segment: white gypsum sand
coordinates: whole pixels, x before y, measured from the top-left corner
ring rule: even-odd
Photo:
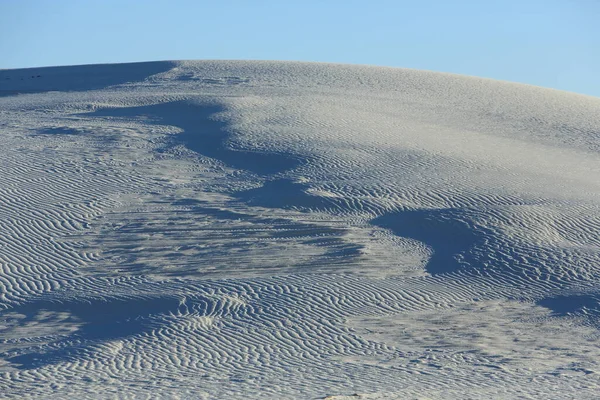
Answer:
[[[599,312],[600,308],[600,99],[520,84],[414,70],[310,63],[229,61],[180,61],[148,63],[0,70],[0,397],[5,398],[357,399],[398,398],[596,398],[600,388]]]

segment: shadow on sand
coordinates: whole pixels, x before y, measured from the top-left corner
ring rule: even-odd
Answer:
[[[397,212],[384,215],[371,221],[375,225],[392,231],[395,235],[416,240],[424,243],[432,249],[433,253],[426,267],[427,272],[433,275],[456,272],[462,268],[463,264],[457,256],[466,256],[468,251],[484,239],[458,215],[461,211],[452,209],[442,209],[440,210],[418,210]]]
[[[51,91],[85,91],[103,89],[113,86],[133,82],[140,82],[153,75],[168,71],[176,66],[173,62],[166,61],[162,62],[143,62],[139,63],[84,65],[0,70],[0,97],[28,93],[39,93]]]
[[[20,355],[6,358],[16,367],[22,369],[32,369],[65,361],[82,355],[90,351],[91,345],[123,338],[147,332],[159,325],[153,321],[158,316],[170,313],[177,313],[180,306],[179,299],[163,297],[160,298],[137,298],[92,300],[57,302],[47,301],[39,301],[30,303],[8,310],[11,313],[17,313],[26,316],[19,323],[23,325],[35,321],[43,325],[45,321],[40,316],[47,312],[54,313],[66,313],[70,315],[70,321],[79,326],[76,332],[55,342],[46,351],[33,351]]]

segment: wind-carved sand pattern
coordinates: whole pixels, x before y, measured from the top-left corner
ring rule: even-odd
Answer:
[[[192,62],[186,61],[0,71],[0,392],[2,398],[361,399],[456,398],[596,398],[600,384],[600,196],[600,99],[512,83],[436,73],[386,68],[280,62]]]

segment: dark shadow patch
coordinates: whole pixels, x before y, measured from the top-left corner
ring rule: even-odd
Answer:
[[[151,62],[116,64],[105,64],[70,66],[48,67],[21,69],[0,70],[0,96],[7,96],[25,93],[38,93],[52,91],[84,91],[101,89],[132,82],[140,82],[153,75],[168,71],[175,67],[175,63],[167,61]]]
[[[72,135],[70,136],[78,135],[82,134],[82,132],[78,130],[70,128],[58,127],[54,128],[49,128],[36,131],[37,136],[38,135]]]
[[[110,117],[133,118],[147,117],[158,124],[175,126],[180,128],[184,131],[176,137],[176,142],[201,155],[218,160],[231,167],[248,171],[262,176],[276,174],[291,170],[301,165],[301,160],[292,155],[263,152],[256,152],[232,147],[232,134],[226,130],[227,123],[215,119],[214,115],[225,110],[221,107],[212,105],[196,105],[182,101],[147,106],[120,108],[112,108],[102,109],[84,115],[95,117]]]
[[[376,226],[391,230],[395,235],[416,240],[424,243],[432,248],[433,253],[426,267],[427,272],[433,275],[455,272],[461,269],[464,264],[456,257],[460,254],[464,255],[473,247],[483,240],[464,220],[457,215],[458,210],[450,209],[426,210],[404,211],[385,215],[370,221]]]
[[[330,208],[335,207],[335,201],[322,197],[309,195],[306,191],[307,186],[287,179],[274,179],[265,182],[262,187],[234,193],[234,196],[248,204],[270,208],[282,208],[280,209],[292,208],[300,210],[324,210]]]
[[[600,299],[598,295],[574,295],[564,296],[549,297],[539,301],[537,304],[541,306],[549,309],[558,315],[581,314],[595,314],[600,316]]]
[[[93,300],[60,302],[44,301],[34,302],[5,311],[22,314],[26,316],[20,323],[25,324],[35,320],[42,312],[69,313],[73,321],[80,325],[77,331],[65,338],[54,343],[43,351],[31,351],[6,358],[16,367],[22,369],[31,369],[74,359],[92,350],[92,346],[100,343],[128,337],[150,331],[158,326],[157,317],[170,313],[176,313],[181,306],[179,299],[167,297],[159,298],[141,298]],[[201,313],[207,310],[211,300],[203,299],[195,309]]]

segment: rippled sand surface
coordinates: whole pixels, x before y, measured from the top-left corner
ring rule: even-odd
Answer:
[[[1,398],[380,399],[598,398],[600,379],[600,99],[526,85],[415,70],[309,63],[229,61],[181,61],[171,62],[0,70],[0,392]]]

